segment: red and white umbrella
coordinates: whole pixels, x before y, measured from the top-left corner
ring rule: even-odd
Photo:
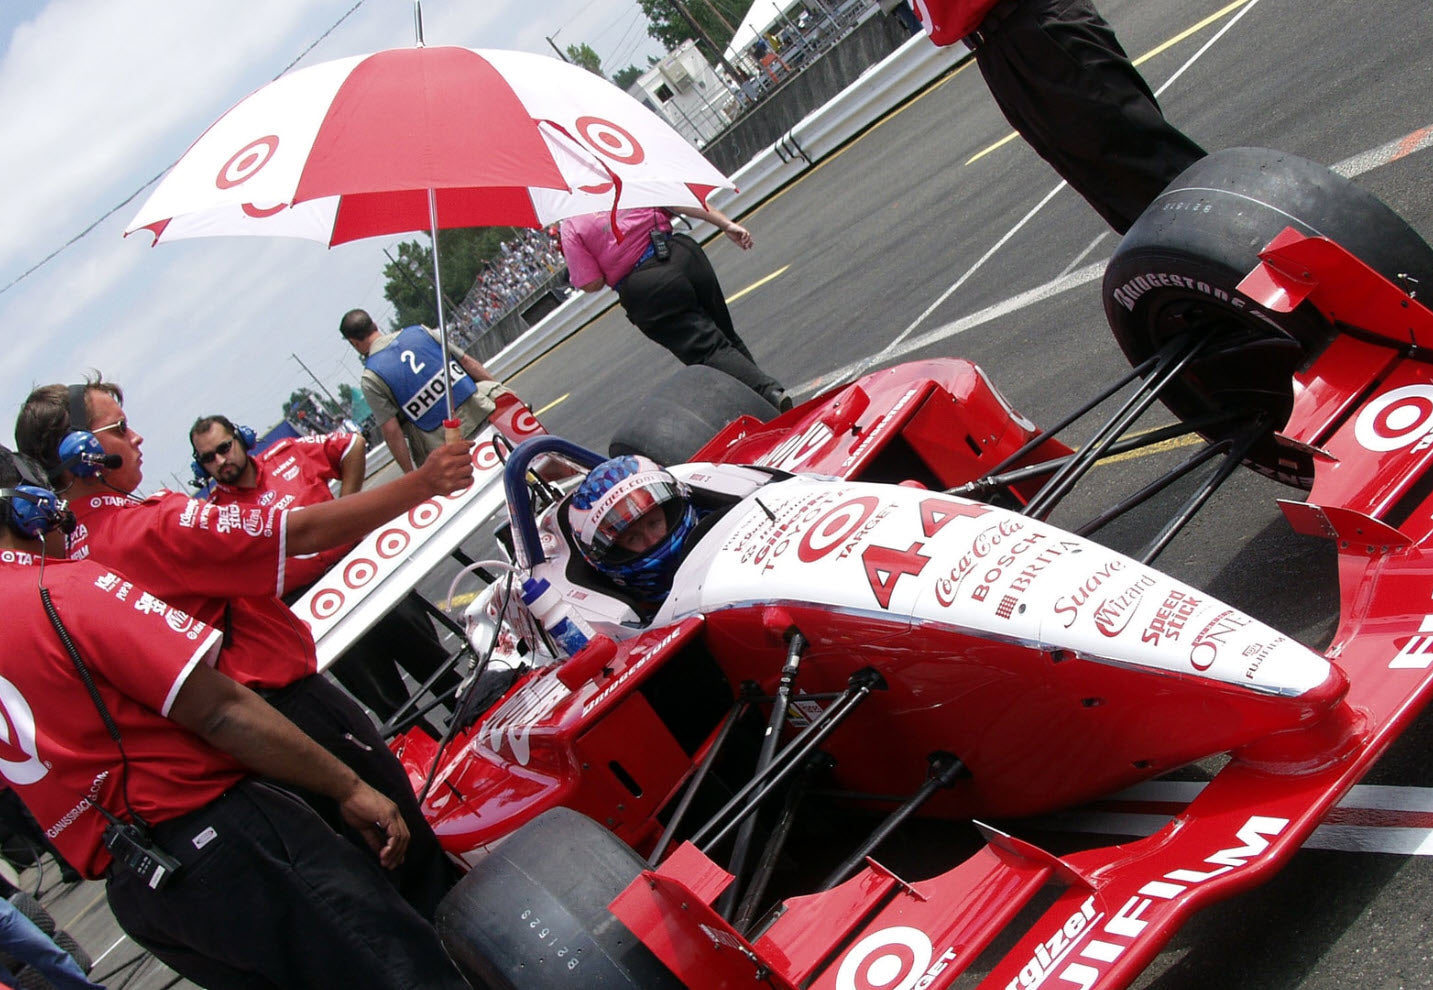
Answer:
[[[326,62],[282,76],[241,101],[206,131],[175,165],[131,221],[126,234],[147,228],[158,241],[184,237],[238,234],[305,237],[333,244],[374,236],[427,229],[441,227],[544,226],[564,217],[630,206],[703,205],[710,191],[732,184],[665,122],[625,93],[585,69],[544,56],[520,52],[417,46]]]
[[[238,234],[309,237],[333,245],[372,236],[427,230],[433,235],[435,292],[440,328],[447,338],[437,254],[438,229],[483,226],[543,226],[565,217],[635,206],[703,206],[712,189],[733,185],[666,123],[625,93],[585,69],[545,56],[498,50],[424,46],[326,62],[282,76],[238,103],[204,133],[161,181],[125,231],[150,230],[157,242],[184,237]],[[452,425],[450,382],[445,382]]]

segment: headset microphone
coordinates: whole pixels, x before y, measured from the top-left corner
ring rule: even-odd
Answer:
[[[80,464],[112,470],[118,469],[123,463],[122,455],[112,453],[106,454],[99,454],[83,452],[76,455]]]

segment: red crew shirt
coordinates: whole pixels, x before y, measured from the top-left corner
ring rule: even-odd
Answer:
[[[281,440],[261,453],[250,456],[256,468],[256,487],[244,488],[217,483],[210,501],[221,505],[236,504],[244,506],[283,510],[324,503],[333,499],[329,483],[341,477],[343,460],[356,441],[356,434],[332,433],[327,435]],[[283,589],[285,593],[303,588],[317,580],[352,549],[353,543],[339,548],[288,558]]]
[[[5,615],[5,649],[0,651],[0,714],[4,719],[0,770],[65,857],[90,879],[101,877],[112,858],[101,842],[106,821],[93,806],[96,801],[115,816],[128,819],[122,777],[133,809],[152,824],[172,819],[209,803],[247,775],[236,761],[165,717],[185,680],[199,662],[214,662],[220,633],[101,565],[83,561],[47,561],[42,574],[54,605],[119,730],[128,759],[125,773],[119,754],[41,603],[38,558],[28,553],[0,549],[0,603]]]
[[[98,495],[70,503],[79,524],[67,543],[70,559],[90,558],[125,574],[172,605],[220,630],[224,637],[217,668],[240,683],[255,689],[282,687],[318,670],[312,633],[276,596],[284,586],[286,513],[272,508],[219,506],[165,490],[140,502],[120,495]]]

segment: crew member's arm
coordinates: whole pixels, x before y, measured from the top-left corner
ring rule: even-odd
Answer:
[[[262,776],[328,796],[339,802],[340,811],[347,823],[361,832],[369,845],[378,853],[383,866],[392,869],[402,863],[409,839],[409,832],[395,804],[361,780],[356,774],[251,691],[200,662],[188,674],[169,711],[169,717]]]
[[[384,439],[396,463],[405,474],[411,473],[414,469],[413,460],[406,441],[396,417],[392,417],[384,422],[380,428]]]
[[[752,236],[747,229],[731,220],[721,211],[713,209],[706,210],[692,207],[667,207],[669,211],[692,218],[708,221],[724,233],[735,243],[745,251],[753,246]]]
[[[379,525],[433,496],[457,492],[472,483],[473,471],[468,441],[448,443],[431,453],[421,466],[392,481],[342,499],[288,511],[286,527],[286,553],[291,556],[317,552],[357,541]]]
[[[576,287],[579,291],[591,293],[599,291],[605,287],[605,280],[600,276],[592,281]]]
[[[463,370],[475,381],[492,381],[496,380],[479,361],[466,354],[461,354],[458,359]]]
[[[340,498],[351,495],[361,490],[365,480],[366,468],[366,442],[361,435],[353,434],[349,448],[339,463]]]

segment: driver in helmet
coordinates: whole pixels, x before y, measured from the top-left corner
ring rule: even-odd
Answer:
[[[573,495],[567,512],[578,550],[591,566],[642,604],[653,609],[668,595],[676,571],[694,542],[691,538],[699,517],[687,486],[655,462],[643,456],[626,455],[607,460],[592,469]]]

